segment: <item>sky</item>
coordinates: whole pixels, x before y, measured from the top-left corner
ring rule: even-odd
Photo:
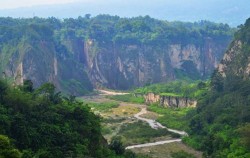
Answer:
[[[11,9],[23,7],[30,7],[40,5],[48,5],[61,4],[65,4],[75,2],[78,0],[0,0],[0,9]]]
[[[8,16],[17,18],[22,17],[31,17],[35,16],[42,17],[48,17],[67,18],[71,17],[76,18],[79,16],[83,16],[90,13],[93,17],[99,14],[104,14],[117,15],[123,17],[131,17],[148,15],[154,18],[171,21],[189,21],[191,22],[203,20],[207,20],[222,23],[227,23],[232,26],[236,26],[242,24],[246,19],[250,17],[250,0],[0,0],[0,17],[8,17]]]

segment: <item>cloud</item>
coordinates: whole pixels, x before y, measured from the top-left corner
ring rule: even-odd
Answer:
[[[1,1],[0,2],[0,9],[11,9],[23,7],[30,7],[40,5],[44,5],[61,4],[70,3],[80,1],[78,0],[17,0],[19,1],[13,0],[3,0]]]

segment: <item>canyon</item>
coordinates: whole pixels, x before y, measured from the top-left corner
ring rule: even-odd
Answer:
[[[207,79],[218,65],[223,56],[223,54],[231,40],[233,31],[229,26],[225,25],[208,22],[194,23],[172,23],[154,19],[147,16],[130,19],[102,15],[91,19],[85,18],[59,20],[54,18],[42,19],[18,19],[4,18],[0,19],[2,36],[0,42],[0,64],[1,76],[17,85],[22,84],[24,80],[31,80],[35,88],[44,83],[49,82],[53,83],[61,92],[78,96],[91,92],[95,88],[101,89],[104,88],[126,90],[155,83],[167,82],[179,79],[189,79],[193,80],[202,79]],[[206,26],[211,26],[211,31],[206,30]]]

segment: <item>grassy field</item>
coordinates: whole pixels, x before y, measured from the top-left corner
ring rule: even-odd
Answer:
[[[170,108],[166,108],[155,105],[150,105],[148,108],[148,110],[156,113],[160,115],[159,116],[156,120],[162,124],[167,127],[176,129],[180,130],[184,130],[187,129],[188,123],[187,117],[186,116],[189,112],[194,109],[192,108],[182,108],[176,109]]]
[[[127,94],[125,95],[120,95],[108,96],[108,98],[113,100],[125,102],[135,103],[139,104],[143,104],[144,103],[144,99],[141,95],[141,97],[137,97],[132,94]]]
[[[119,106],[119,103],[115,102],[104,102],[102,103],[87,103],[88,106],[94,111],[104,112],[108,112],[113,108],[115,108]]]
[[[137,154],[140,154],[146,156],[144,157],[157,158],[202,158],[202,153],[194,150],[192,148],[188,147],[182,143],[178,142],[179,143],[175,142],[177,143],[173,143],[149,147],[140,148],[130,149]]]
[[[152,142],[164,139],[164,140],[171,139],[172,136],[170,132],[169,132],[165,129],[160,129],[156,130],[151,128],[148,124],[141,121],[136,121],[136,122],[125,124],[122,125],[117,135],[122,137],[122,142],[123,142],[125,146],[137,144],[141,144],[145,143]]]

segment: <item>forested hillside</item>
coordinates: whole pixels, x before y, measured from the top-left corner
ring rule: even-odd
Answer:
[[[101,134],[100,118],[91,112],[89,107],[78,101],[73,97],[64,97],[59,93],[55,92],[55,88],[53,84],[47,83],[37,89],[33,89],[32,83],[28,80],[25,81],[23,86],[13,87],[8,85],[5,80],[0,80],[0,158],[27,158],[36,157],[43,158],[84,157],[116,157],[115,151],[110,150],[106,141]],[[123,157],[121,152],[119,157]]]
[[[121,18],[117,16],[101,15],[92,18],[89,14],[84,17],[72,18],[61,20],[52,17],[45,19],[36,17],[27,19],[0,18],[0,64],[1,76],[8,78],[18,84],[22,83],[24,79],[29,79],[33,81],[35,88],[48,81],[54,83],[58,89],[64,92],[76,95],[88,93],[93,87],[105,87],[119,89],[126,89],[137,86],[142,86],[151,83],[164,82],[174,80],[179,78],[204,79],[210,75],[221,59],[226,48],[231,39],[234,30],[225,24],[218,24],[206,21],[202,21],[194,23],[175,22],[171,22],[153,19],[148,16],[132,18]]]
[[[190,122],[190,137],[186,139],[186,142],[196,148],[204,151],[206,156],[213,157],[243,157],[241,158],[250,157],[250,108],[250,73],[249,69],[250,61],[250,19],[248,19],[244,25],[240,26],[240,30],[236,32],[234,40],[224,56],[218,69],[213,74],[211,80],[211,85],[210,89],[204,97],[199,100],[197,110],[190,116],[193,116]]]

